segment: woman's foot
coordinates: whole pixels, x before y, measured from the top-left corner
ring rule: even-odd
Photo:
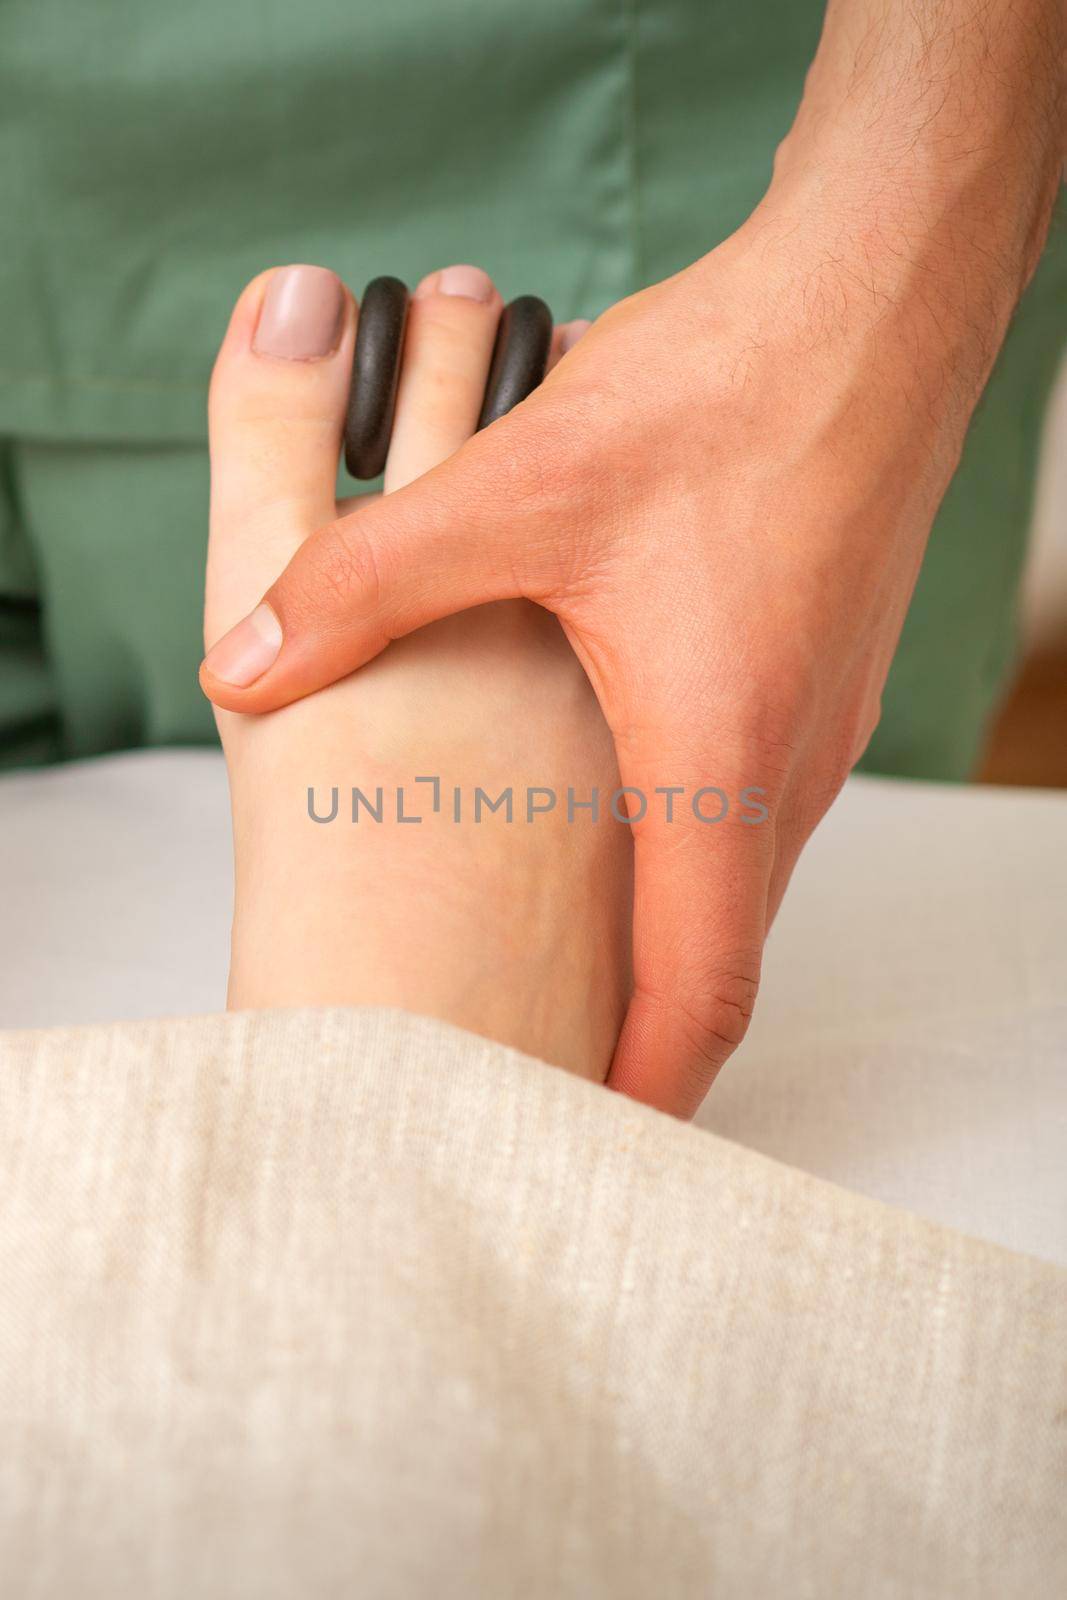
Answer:
[[[218,713],[232,796],[236,882],[229,1003],[235,1008],[359,1003],[388,1005],[440,1017],[596,1079],[605,1077],[628,996],[632,848],[628,828],[609,809],[618,780],[611,739],[584,674],[552,615],[526,602],[506,602],[456,616],[396,643],[351,679],[262,719]],[[356,308],[338,279],[322,269],[297,266],[262,275],[239,300],[216,364],[211,393],[212,512],[205,615],[208,647],[254,606],[302,540],[338,514],[335,487],[354,336]],[[385,491],[398,489],[460,448],[476,426],[501,300],[483,272],[464,266],[433,274],[421,283],[412,302]],[[557,331],[555,357],[580,329]],[[587,805],[597,790],[598,821]]]

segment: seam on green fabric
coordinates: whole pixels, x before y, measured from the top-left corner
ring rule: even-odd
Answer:
[[[627,166],[627,182],[630,214],[631,288],[636,290],[644,287],[641,235],[638,115],[638,52],[639,33],[638,0],[622,0],[624,36],[626,50],[628,87],[626,114]]]
[[[68,386],[126,392],[175,393],[199,393],[206,394],[207,382],[177,382],[168,380],[101,377],[0,369],[0,383],[32,383],[60,387]]]

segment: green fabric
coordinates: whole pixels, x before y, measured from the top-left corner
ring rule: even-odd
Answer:
[[[558,319],[596,313],[628,291],[675,271],[734,229],[764,190],[776,143],[788,127],[819,32],[820,0],[537,0],[225,0],[93,0],[5,0],[0,10],[0,194],[7,244],[0,262],[0,764],[19,764],[140,744],[213,740],[213,723],[195,685],[206,502],[204,393],[213,353],[239,287],[265,265],[301,259],[334,267],[355,289],[383,270],[409,279],[456,259],[483,263],[508,296],[530,289],[546,296]],[[879,770],[931,776],[964,776],[1010,655],[1013,595],[1024,544],[1039,419],[1063,330],[1064,249],[1049,258],[1016,323],[934,537],[867,764]]]

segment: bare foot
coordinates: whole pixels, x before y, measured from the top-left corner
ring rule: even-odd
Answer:
[[[232,796],[236,882],[229,1002],[235,1008],[336,1004],[388,1005],[439,1017],[598,1080],[606,1075],[630,986],[631,838],[609,807],[618,779],[611,739],[587,680],[553,616],[526,602],[506,602],[453,617],[396,643],[352,678],[262,719],[218,713]],[[357,312],[351,297],[332,273],[300,266],[262,275],[241,295],[217,361],[211,391],[212,506],[205,617],[208,646],[254,606],[304,539],[338,514],[335,487]],[[398,489],[460,448],[476,426],[501,299],[485,275],[465,267],[426,278],[413,298],[385,492]],[[599,820],[585,805],[598,790]]]

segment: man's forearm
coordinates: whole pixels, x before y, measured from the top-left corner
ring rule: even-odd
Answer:
[[[1065,124],[1065,8],[1062,0],[829,0],[822,36],[793,129],[782,147],[779,164],[818,156],[884,180],[888,199],[943,199],[982,214],[990,224],[1000,224],[1006,247],[1014,237],[1025,265],[1033,270],[1067,151]]]
[[[823,34],[793,127],[777,153],[771,197],[798,192],[834,227],[847,270],[885,304],[919,295],[927,307],[931,329],[942,325],[968,382],[983,383],[1009,320],[1042,250],[1063,168],[1065,149],[1064,0],[829,0]]]

